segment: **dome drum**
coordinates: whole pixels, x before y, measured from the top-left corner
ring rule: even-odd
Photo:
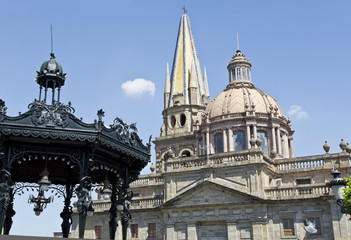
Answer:
[[[286,119],[278,103],[273,97],[259,89],[251,82],[251,64],[242,53],[239,49],[232,59],[228,66],[229,76],[229,85],[211,101],[206,108],[199,131],[199,142],[203,145],[199,148],[204,149],[201,154],[214,154],[224,152],[228,152],[246,150],[250,150],[250,140],[259,142],[261,151],[268,156],[273,155],[279,158],[292,157],[293,153],[292,136],[293,132],[290,125],[290,119]],[[204,146],[209,146],[208,150]]]

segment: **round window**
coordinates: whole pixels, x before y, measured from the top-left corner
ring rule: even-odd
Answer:
[[[172,129],[174,127],[176,123],[176,120],[175,116],[171,116],[171,123]]]
[[[183,112],[180,116],[180,125],[183,126],[185,125],[186,121],[186,117],[184,113]]]
[[[191,155],[189,151],[186,150],[182,152],[182,157],[190,157]]]

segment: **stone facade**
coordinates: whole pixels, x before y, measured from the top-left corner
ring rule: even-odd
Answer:
[[[200,99],[209,99],[207,77],[203,82],[196,52],[184,50],[187,45],[177,45],[176,54],[182,49],[184,58],[196,61],[190,66],[179,66],[180,59],[176,55],[171,78],[167,69],[163,117],[164,121],[160,135],[154,141],[156,153],[156,171],[142,176],[131,184],[134,195],[131,205],[132,218],[128,232],[128,239],[139,240],[264,240],[295,239],[342,240],[351,239],[351,225],[346,215],[342,215],[331,191],[325,184],[333,178],[330,173],[335,165],[344,177],[351,176],[351,155],[345,151],[338,153],[293,158],[293,132],[289,119],[285,118],[282,111],[274,98],[255,87],[251,80],[251,64],[239,49],[228,65],[229,83],[225,90],[209,103]],[[102,232],[102,239],[108,238],[108,202],[98,198],[94,201],[95,215],[87,220],[86,237],[94,239],[97,229]],[[183,14],[177,43],[190,39],[194,45],[188,16]],[[315,234],[306,233],[303,221],[307,219],[314,222],[317,230]],[[186,75],[177,78],[177,73],[183,73],[187,69],[191,73],[197,72],[197,79],[190,73],[186,81]],[[72,237],[77,237],[77,219],[75,216],[72,228]],[[181,92],[173,90],[188,80],[189,90],[183,87]],[[119,227],[116,239],[121,239],[121,231]],[[190,96],[188,103],[184,96]],[[197,85],[203,89],[196,89]]]

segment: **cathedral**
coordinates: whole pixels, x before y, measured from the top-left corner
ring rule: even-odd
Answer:
[[[291,129],[291,120],[285,116],[277,101],[267,93],[255,87],[255,79],[251,78],[251,70],[253,66],[242,51],[238,49],[231,59],[228,59],[228,79],[216,79],[217,83],[223,85],[224,90],[211,100],[206,70],[201,68],[193,35],[189,17],[185,12],[181,17],[172,69],[167,68],[165,81],[163,120],[159,136],[154,139],[156,158],[150,174],[140,176],[130,187],[134,194],[131,204],[131,219],[128,230],[128,239],[143,240],[253,240],[305,239],[344,240],[351,239],[351,225],[346,215],[341,213],[332,192],[325,184],[332,179],[330,172],[336,166],[343,177],[351,176],[350,148],[342,141],[340,153],[329,153],[329,147],[327,143],[323,146],[325,152],[319,155],[300,157],[294,157],[293,140],[294,130]],[[93,205],[95,211],[94,216],[87,219],[85,237],[95,239],[107,239],[109,230],[108,219],[109,201],[104,200],[99,194]],[[74,216],[71,237],[78,237],[78,217]],[[313,223],[314,229],[310,232],[306,227],[306,222]],[[121,239],[120,223],[116,239]]]

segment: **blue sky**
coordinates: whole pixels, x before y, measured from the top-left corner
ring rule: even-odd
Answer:
[[[38,98],[38,86],[33,80],[42,62],[49,58],[50,48],[50,23],[54,29],[54,52],[68,77],[61,96],[63,102],[71,101],[76,110],[76,116],[90,123],[96,118],[97,109],[103,108],[106,112],[104,120],[107,125],[117,116],[128,122],[137,122],[140,136],[147,142],[149,135],[158,136],[162,124],[163,96],[166,63],[172,64],[179,21],[182,14],[183,0],[158,0],[148,1],[138,0],[118,1],[108,0],[100,1],[78,0],[47,1],[37,0],[2,0],[0,4],[0,73],[1,79],[0,98],[6,101],[9,116],[27,111],[27,106],[34,98]],[[314,0],[277,1],[187,0],[186,5],[190,17],[201,66],[207,68],[211,100],[224,89],[228,82],[227,65],[236,49],[236,32],[240,34],[240,48],[252,64],[252,80],[256,86],[276,98],[286,116],[291,113],[292,127],[295,131],[294,138],[295,156],[322,154],[324,140],[328,140],[332,152],[340,152],[338,145],[341,138],[351,142],[349,122],[351,115],[349,108],[351,39],[350,16],[351,2]],[[53,231],[60,231],[61,220],[58,216],[62,208],[61,198],[46,209],[41,217],[35,217],[25,198],[17,198],[15,204],[16,215],[14,219],[13,234],[23,234],[51,236]],[[151,80],[155,87],[154,95],[149,83],[147,93],[136,96],[127,95],[122,88],[122,84],[135,79]]]

